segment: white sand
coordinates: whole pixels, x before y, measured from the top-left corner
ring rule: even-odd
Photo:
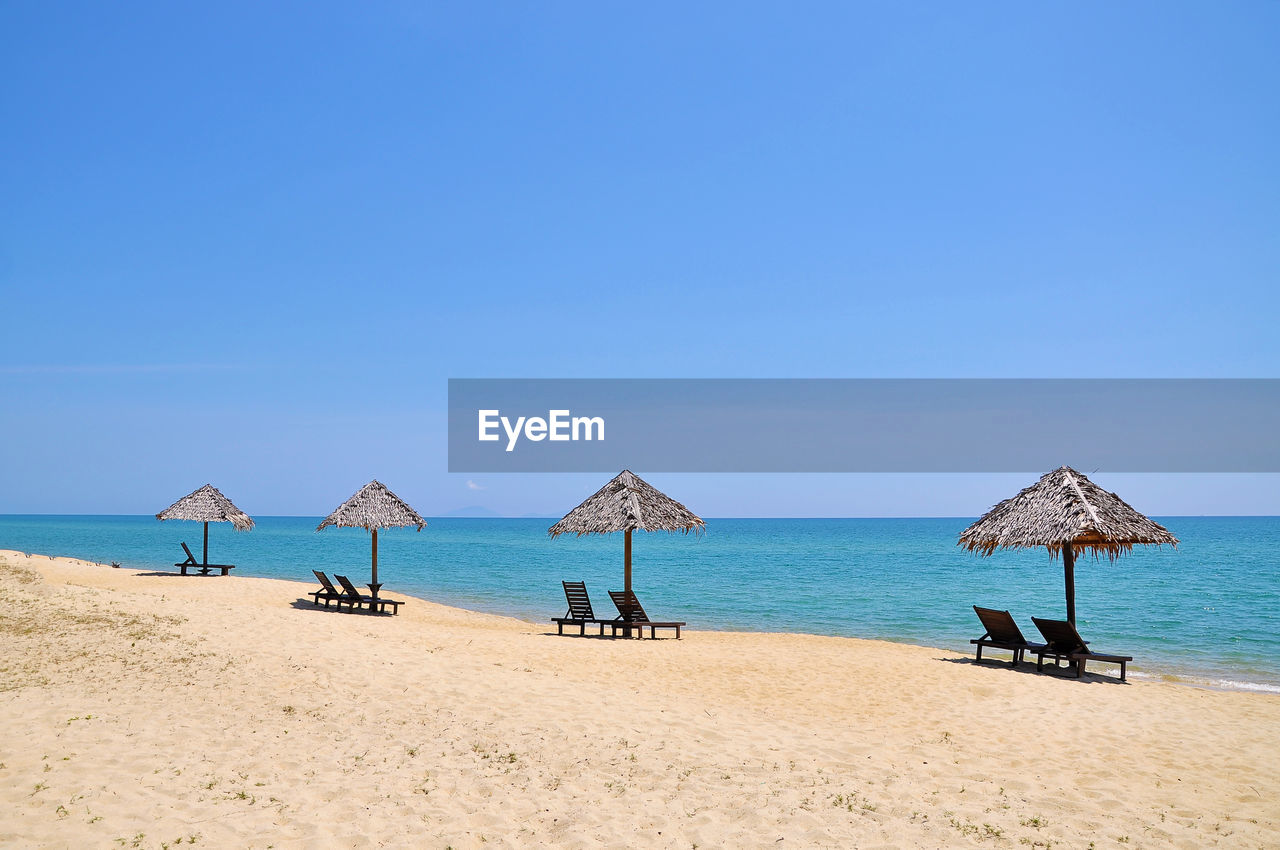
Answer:
[[[886,643],[795,635],[686,632],[683,640],[633,641],[555,637],[554,627],[462,611],[411,598],[394,618],[313,609],[304,584],[263,579],[148,575],[70,560],[0,551],[0,847],[373,847],[1018,847],[1280,847],[1280,697],[1141,682],[1119,684],[1108,665],[1080,681],[994,665],[976,666],[952,652]]]

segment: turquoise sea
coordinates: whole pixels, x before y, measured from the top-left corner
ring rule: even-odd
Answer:
[[[906,519],[709,519],[704,535],[635,534],[633,586],[653,618],[686,620],[693,629],[799,632],[889,640],[969,652],[969,640],[982,632],[971,605],[1010,609],[1030,638],[1035,634],[1031,615],[1065,618],[1062,567],[1042,550],[999,552],[985,559],[960,550],[955,539],[971,518],[914,518]],[[1135,655],[1135,677],[1179,677],[1197,684],[1280,692],[1280,517],[1158,517],[1182,541],[1178,549],[1141,547],[1113,562],[1082,557],[1076,567],[1078,628],[1098,649]],[[622,585],[623,536],[548,539],[549,519],[441,519],[421,532],[399,529],[379,532],[380,576],[386,589],[452,605],[543,622],[564,612],[561,579],[585,580],[598,612],[612,611],[606,591]],[[77,557],[129,567],[173,571],[184,539],[199,557],[202,525],[135,516],[36,516],[0,515],[0,549]],[[257,517],[254,531],[239,534],[225,524],[210,525],[210,561],[237,564],[236,574],[313,582],[311,568],[348,574],[357,584],[369,581],[369,533],[352,529],[314,530],[320,517]]]

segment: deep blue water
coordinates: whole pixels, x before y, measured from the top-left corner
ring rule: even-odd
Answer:
[[[635,534],[633,586],[653,618],[684,620],[697,629],[800,632],[883,639],[966,651],[982,631],[970,605],[1010,609],[1030,638],[1035,636],[1031,615],[1065,618],[1062,566],[1041,550],[999,552],[983,559],[956,547],[956,536],[973,520],[962,518],[903,519],[711,519],[703,535]],[[1141,674],[1280,691],[1280,517],[1172,517],[1158,519],[1182,541],[1178,549],[1139,547],[1115,562],[1081,557],[1076,566],[1077,625],[1098,650],[1134,654]],[[585,580],[599,614],[612,610],[606,591],[622,587],[623,535],[549,540],[546,531],[554,519],[442,519],[432,519],[425,531],[387,530],[379,533],[380,577],[387,589],[462,607],[543,622],[564,612],[561,579]],[[0,548],[172,571],[185,539],[199,558],[201,525],[134,516],[9,516],[0,516]],[[235,574],[312,581],[311,568],[348,574],[357,584],[369,581],[369,533],[351,529],[314,530],[320,518],[260,517],[253,532],[236,533],[226,524],[210,525],[210,561],[237,564]]]

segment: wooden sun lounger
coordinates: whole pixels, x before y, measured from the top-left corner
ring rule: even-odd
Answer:
[[[565,625],[576,626],[580,627],[580,635],[585,635],[585,627],[589,624],[599,624],[599,634],[603,636],[605,624],[613,622],[596,618],[584,582],[575,582],[561,581],[568,604],[568,609],[564,617],[552,618],[552,622],[556,623],[558,627],[558,634],[563,636],[563,629]]]
[[[973,606],[975,612],[986,629],[986,633],[982,637],[969,641],[977,647],[975,661],[981,661],[983,647],[1006,649],[1012,651],[1013,655],[1011,666],[1015,666],[1024,659],[1027,650],[1034,652],[1044,649],[1044,645],[1028,643],[1009,612]]]
[[[1033,622],[1048,642],[1045,647],[1037,651],[1037,671],[1043,670],[1043,661],[1046,656],[1053,658],[1056,664],[1061,660],[1066,660],[1075,667],[1077,679],[1083,675],[1087,662],[1093,660],[1120,664],[1120,681],[1126,681],[1126,664],[1134,659],[1128,656],[1098,653],[1089,649],[1087,643],[1080,636],[1074,625],[1068,621],[1048,620],[1033,617]]]
[[[634,593],[630,591],[610,591],[609,594],[620,614],[619,618],[608,622],[615,637],[621,628],[628,638],[631,634],[632,628],[636,630],[639,637],[643,638],[643,628],[650,627],[650,639],[656,639],[656,629],[661,628],[670,628],[676,631],[676,639],[680,639],[680,630],[687,623],[670,621],[662,622],[650,620]]]
[[[181,545],[188,557],[186,561],[175,563],[175,566],[179,567],[181,571],[181,575],[188,575],[187,568],[198,568],[200,575],[207,575],[214,570],[220,570],[221,575],[226,576],[236,565],[208,564],[197,561],[186,543],[182,541]]]
[[[322,586],[321,589],[311,592],[315,606],[319,606],[323,599],[324,607],[329,608],[330,602],[337,601],[340,608],[346,594],[334,586],[325,573],[313,569],[313,573]]]
[[[345,603],[351,605],[353,609],[360,606],[368,606],[371,612],[375,610],[385,614],[387,606],[392,606],[392,613],[397,615],[399,606],[403,604],[401,600],[388,599],[380,596],[376,598],[372,596],[361,594],[358,590],[346,576],[335,574],[334,577],[341,586],[344,592],[338,604]]]

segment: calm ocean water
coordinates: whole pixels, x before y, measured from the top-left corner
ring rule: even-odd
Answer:
[[[654,618],[686,620],[694,629],[799,632],[891,640],[964,651],[982,631],[970,605],[1010,609],[1031,638],[1031,615],[1065,618],[1061,561],[1051,561],[1043,550],[999,553],[982,559],[957,548],[956,537],[972,520],[960,518],[904,519],[710,519],[703,535],[635,534],[633,586]],[[1159,517],[1183,541],[1177,551],[1142,546],[1115,562],[1082,557],[1076,567],[1078,628],[1099,650],[1133,654],[1139,677],[1175,676],[1206,684],[1280,692],[1280,517]],[[433,519],[422,533],[399,529],[379,532],[380,576],[386,588],[456,606],[543,622],[564,612],[561,579],[585,580],[599,613],[612,609],[606,591],[622,587],[623,536],[548,539],[546,531],[554,519],[443,519]],[[199,558],[201,525],[134,516],[8,516],[0,516],[0,548],[172,571],[185,539]],[[210,525],[210,561],[238,564],[235,574],[312,581],[311,568],[346,574],[358,583],[368,582],[370,535],[356,529],[315,530],[319,517],[258,517],[253,532],[235,533],[227,524]]]

